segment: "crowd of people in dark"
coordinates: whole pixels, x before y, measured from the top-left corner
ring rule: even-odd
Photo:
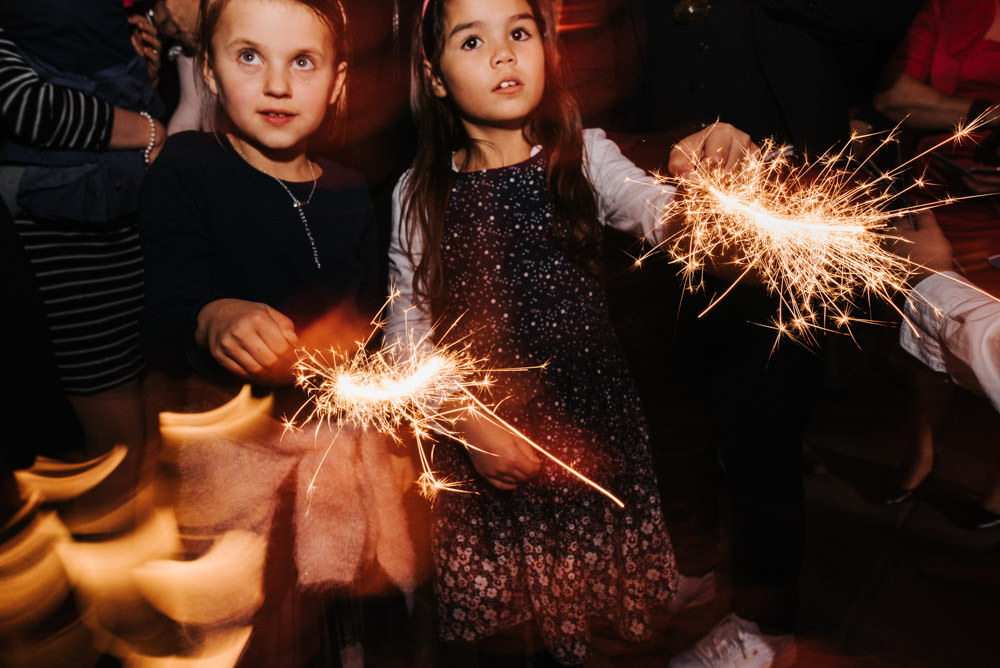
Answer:
[[[0,185],[12,393],[4,403],[9,435],[0,453],[0,586],[0,662],[7,666],[143,664],[170,657],[240,666],[413,665],[498,666],[615,665],[615,642],[639,643],[726,592],[724,617],[658,664],[680,667],[793,665],[806,528],[803,471],[816,463],[804,440],[817,402],[846,372],[842,359],[863,349],[906,396],[904,453],[872,495],[871,503],[906,504],[933,473],[940,427],[955,400],[1000,404],[1000,4],[997,0],[601,0],[99,0],[6,0],[0,8]],[[794,164],[819,164],[834,154],[858,181],[895,173],[893,207],[918,212],[884,221],[882,244],[914,270],[887,302],[863,296],[852,332],[824,323],[809,342],[783,339],[769,323],[783,297],[722,256],[689,291],[689,277],[667,251],[634,258],[685,231],[683,217],[661,215],[686,196],[682,177],[702,165],[735,172],[773,142]],[[386,434],[337,415],[316,417],[297,372],[302,355],[366,354],[400,368],[433,351],[457,351],[491,369],[488,382],[422,407],[436,416],[418,428],[402,419]],[[1000,467],[974,496],[969,529],[1000,526]],[[447,488],[427,495],[429,468]],[[947,138],[970,123],[977,127],[961,142]]]

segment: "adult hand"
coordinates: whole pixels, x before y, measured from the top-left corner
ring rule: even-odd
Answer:
[[[135,50],[146,59],[149,77],[154,87],[158,85],[158,77],[161,64],[161,41],[156,27],[150,23],[146,16],[142,14],[129,15],[127,20],[133,26],[132,41]]]
[[[671,151],[667,170],[673,175],[681,176],[694,169],[696,163],[709,160],[726,169],[732,169],[749,153],[754,153],[759,150],[748,134],[729,124],[720,122],[711,125],[681,140]]]
[[[911,243],[897,241],[892,250],[901,257],[908,257],[911,262],[918,266],[922,274],[951,270],[953,266],[951,245],[942,232],[932,212],[924,212],[917,215],[915,228],[903,220],[894,230],[895,235]]]
[[[504,429],[478,417],[469,417],[460,422],[458,426],[464,437],[475,449],[468,450],[474,468],[494,487],[504,490],[513,490],[520,484],[534,477],[540,471],[541,461],[532,448],[520,438],[513,435]]]
[[[217,362],[230,372],[242,378],[273,384],[283,384],[292,382],[291,365],[293,361],[293,351],[298,341],[292,321],[285,315],[265,304],[237,299],[226,298],[213,301],[205,305],[198,314],[195,338],[198,344],[206,347]]]

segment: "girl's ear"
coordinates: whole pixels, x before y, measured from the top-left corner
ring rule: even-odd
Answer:
[[[206,58],[203,62],[202,67],[202,73],[203,79],[210,92],[215,95],[219,95],[218,85],[214,74]]]
[[[424,58],[423,64],[425,75],[431,83],[431,85],[434,95],[440,98],[446,98],[448,94],[447,89],[442,78],[436,74],[433,67],[429,61]]]
[[[342,61],[337,65],[334,83],[331,90],[331,94],[329,100],[329,104],[332,105],[336,103],[343,93],[347,72],[347,65],[346,61]]]

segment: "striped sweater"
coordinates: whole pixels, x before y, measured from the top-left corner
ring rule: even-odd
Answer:
[[[112,105],[80,91],[47,83],[25,62],[15,44],[0,30],[0,130],[2,139],[14,139],[20,143],[43,148],[99,151],[107,148],[111,135],[114,112]]]

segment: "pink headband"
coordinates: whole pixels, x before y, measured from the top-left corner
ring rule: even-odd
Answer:
[[[425,17],[425,16],[430,0],[423,0],[421,14],[421,22]],[[421,51],[422,57],[427,61],[427,54],[422,44]]]

